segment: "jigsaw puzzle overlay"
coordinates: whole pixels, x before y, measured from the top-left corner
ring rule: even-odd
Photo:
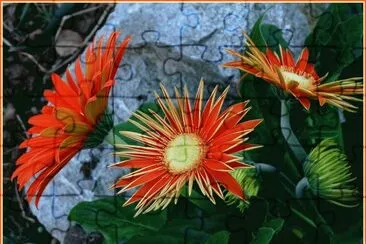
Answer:
[[[17,215],[26,220],[20,229],[31,229],[37,225],[36,236],[48,233],[62,243],[153,243],[157,242],[176,243],[293,243],[303,242],[320,243],[362,242],[362,203],[363,127],[362,122],[363,102],[349,101],[358,108],[355,113],[347,112],[348,107],[338,108],[331,104],[320,106],[318,99],[312,100],[310,109],[288,92],[253,75],[244,76],[245,72],[222,66],[238,58],[226,52],[228,49],[243,54],[250,44],[243,31],[249,35],[262,52],[267,47],[280,55],[279,45],[291,50],[295,60],[303,55],[303,47],[309,50],[309,63],[313,63],[319,77],[329,73],[322,83],[362,76],[363,44],[362,30],[363,10],[361,4],[261,4],[257,3],[225,4],[185,3],[147,4],[117,3],[91,41],[103,39],[103,52],[108,51],[107,40],[112,32],[121,32],[116,43],[120,43],[129,35],[133,36],[116,71],[115,83],[111,89],[107,107],[114,125],[114,133],[104,133],[105,140],[80,151],[61,169],[44,190],[37,207],[32,201],[29,205],[23,200],[32,182],[28,182],[24,190],[17,192],[15,196],[4,196],[6,216]],[[174,104],[180,103],[174,88],[182,95],[187,90],[193,113],[197,112],[195,96],[202,78],[204,82],[202,93],[202,108],[210,103],[209,96],[217,91],[216,100],[227,91],[221,112],[235,104],[250,100],[240,111],[229,112],[227,117],[243,117],[242,122],[263,119],[260,124],[247,128],[245,145],[259,145],[263,147],[234,154],[253,167],[248,171],[237,171],[234,176],[241,186],[246,199],[242,201],[226,191],[234,188],[224,180],[221,185],[226,202],[214,194],[215,205],[209,199],[209,190],[203,194],[199,183],[195,182],[191,193],[188,184],[182,189],[178,202],[174,205],[174,196],[166,209],[148,212],[135,218],[137,204],[121,207],[135,192],[136,188],[117,194],[120,189],[110,189],[111,185],[119,182],[120,177],[130,173],[130,168],[107,167],[122,160],[115,152],[124,151],[114,144],[149,146],[147,142],[138,144],[118,131],[142,132],[127,119],[144,120],[133,114],[138,109],[154,118],[154,113],[164,117],[164,107],[156,105],[155,91],[165,104],[171,99]],[[13,108],[14,119],[4,119],[4,128],[11,137],[24,139],[31,125],[23,122],[41,111],[46,102],[42,95],[43,90],[51,88],[50,73],[57,72],[65,80],[64,68],[52,71],[57,64],[42,73],[45,77],[38,94],[15,92],[16,96],[6,96],[18,78],[6,71],[9,64],[5,68],[4,87],[4,108]],[[79,51],[74,44],[84,47],[81,36],[68,39],[75,31],[65,33],[63,29],[78,30],[77,13],[84,14],[87,8],[62,15],[66,26],[53,36],[53,44],[39,44],[25,41],[27,49],[5,49],[4,58],[21,52],[37,56],[41,49],[50,49],[63,62]],[[194,137],[183,136],[169,143],[166,159],[173,164],[176,170],[183,170],[200,155],[200,149],[207,146]],[[346,80],[329,92],[345,91],[358,95],[362,89],[362,79],[356,83]],[[14,149],[17,157],[25,153],[18,148],[19,142],[9,139],[4,141],[4,163],[16,163],[7,158]],[[80,57],[82,71],[97,61],[84,50]],[[38,101],[33,114],[17,112],[32,105],[21,103],[21,96],[26,96],[29,101]],[[222,137],[217,152],[230,145],[230,137]],[[79,72],[73,58],[68,69],[73,76]],[[63,117],[74,122],[69,132],[78,131],[74,117]],[[5,231],[6,239],[13,243],[13,237]],[[231,128],[231,124],[222,123],[222,130]],[[62,35],[67,36],[66,42],[57,42]],[[65,48],[70,46],[75,48],[69,54]],[[157,133],[151,125],[147,133]],[[166,95],[160,87],[160,83],[167,89]],[[11,220],[4,225],[14,226]],[[209,178],[202,177],[202,185]],[[37,69],[45,68],[38,63]],[[42,82],[41,78],[32,82]],[[18,201],[22,204],[9,204]],[[74,98],[65,96],[69,100]]]

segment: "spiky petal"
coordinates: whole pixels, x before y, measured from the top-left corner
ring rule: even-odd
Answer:
[[[128,168],[137,168],[137,170],[120,178],[115,184],[114,188],[122,188],[119,193],[139,187],[125,205],[138,202],[136,206],[137,210],[136,215],[158,209],[164,209],[174,198],[176,202],[184,185],[188,182],[188,190],[190,195],[195,181],[202,192],[215,204],[214,193],[224,200],[224,197],[220,185],[241,199],[245,198],[240,186],[230,173],[233,169],[251,167],[240,160],[242,159],[232,154],[260,147],[257,145],[244,143],[249,139],[245,137],[263,120],[241,121],[250,108],[245,108],[248,102],[236,103],[225,110],[221,111],[228,88],[216,99],[218,87],[214,89],[206,104],[203,104],[203,96],[204,82],[200,81],[198,90],[192,105],[188,90],[185,86],[183,97],[175,88],[175,95],[177,99],[177,105],[173,104],[165,87],[161,86],[164,98],[156,95],[157,102],[165,116],[152,112],[148,114],[138,111],[133,115],[137,120],[130,121],[145,132],[141,134],[133,132],[122,132],[123,135],[144,144],[142,146],[118,145],[122,150],[116,154],[127,159],[112,165],[117,167]]]
[[[263,79],[287,92],[291,93],[302,104],[305,109],[309,110],[310,106],[310,99],[318,100],[321,107],[326,103],[351,112],[355,112],[357,108],[348,101],[363,101],[360,99],[351,96],[363,94],[363,83],[358,81],[363,77],[358,77],[335,81],[321,84],[327,75],[319,77],[314,67],[314,65],[308,62],[309,52],[307,48],[303,49],[296,62],[290,50],[280,47],[280,55],[267,48],[265,53],[260,51],[255,44],[245,32],[247,49],[243,55],[237,52],[230,50],[226,50],[231,54],[239,58],[239,60],[231,61],[223,64],[224,67],[235,68]]]
[[[307,159],[304,165],[304,172],[308,182],[311,191],[316,195],[329,201],[330,202],[343,207],[349,207],[358,206],[357,201],[359,197],[359,193],[352,183],[357,179],[353,178],[349,168],[352,167],[348,164],[346,155],[341,150],[332,138],[325,139],[312,150]]]
[[[119,33],[115,32],[109,37],[104,52],[102,49],[102,37],[99,41],[95,50],[94,43],[88,47],[86,53],[86,63],[85,74],[82,70],[79,57],[75,65],[75,76],[72,75],[69,70],[66,70],[66,81],[62,80],[60,76],[56,74],[52,74],[51,78],[54,86],[54,90],[44,90],[44,97],[50,103],[42,108],[41,114],[33,116],[28,121],[32,126],[28,131],[31,137],[20,144],[19,148],[28,148],[27,152],[17,159],[16,163],[17,167],[12,176],[12,179],[17,178],[19,190],[23,188],[28,181],[35,177],[28,190],[26,195],[29,202],[35,197],[35,204],[38,205],[42,193],[50,181],[68,162],[75,154],[83,148],[83,145],[88,136],[98,125],[99,121],[103,120],[109,94],[110,90],[114,83],[114,76],[131,37],[127,37],[119,46],[114,54],[115,44]]]

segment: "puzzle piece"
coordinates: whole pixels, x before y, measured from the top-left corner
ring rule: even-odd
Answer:
[[[269,47],[277,47],[281,41],[279,34],[289,43],[289,48],[298,54],[310,29],[319,17],[329,16],[330,22],[315,30],[315,37],[328,39],[327,35],[321,36],[339,22],[321,4],[301,4],[297,5],[245,3],[225,4],[220,3],[210,4],[175,3],[169,4],[118,4],[96,36],[106,35],[113,31],[121,30],[123,39],[128,33],[134,36],[123,62],[119,65],[117,76],[108,107],[115,123],[127,120],[143,103],[156,101],[153,89],[165,100],[158,88],[160,81],[165,85],[174,103],[176,98],[172,89],[176,85],[181,94],[186,83],[192,103],[200,78],[205,80],[204,102],[218,85],[219,94],[231,83],[230,91],[223,107],[243,99],[237,94],[236,85],[240,78],[238,72],[219,66],[233,58],[225,52],[226,48],[243,52],[243,30],[248,32],[261,14],[268,10],[264,23],[275,24],[278,28],[269,29],[272,40]],[[171,242],[187,243],[193,239],[200,242],[206,241],[210,233],[225,230],[230,231],[232,239],[241,240],[245,243],[251,242],[262,227],[268,231],[266,215],[284,220],[283,232],[273,234],[275,244],[285,240],[299,240],[306,234],[309,242],[326,242],[325,232],[328,227],[341,226],[346,217],[356,215],[354,210],[339,210],[317,196],[310,195],[298,201],[294,196],[281,203],[275,198],[276,192],[271,192],[269,198],[253,198],[250,209],[241,215],[234,206],[227,212],[209,213],[193,204],[208,199],[204,196],[198,195],[188,200],[181,196],[177,205],[168,214],[166,228],[172,230],[159,233],[152,232],[150,241],[169,237]],[[255,93],[248,92],[249,106],[253,107],[244,119],[258,118],[257,108],[265,108],[264,126],[250,133],[250,142],[264,145],[262,149],[244,154],[244,160],[270,158],[272,163],[280,172],[291,173],[295,176],[289,180],[295,183],[303,177],[302,167],[288,149],[286,142],[293,134],[297,135],[307,153],[319,142],[313,138],[328,137],[341,128],[343,137],[349,144],[344,145],[349,160],[359,180],[358,185],[362,184],[362,166],[363,155],[362,136],[350,133],[351,129],[361,128],[362,118],[360,112],[354,117],[341,111],[315,105],[315,113],[304,114],[304,110],[296,99],[291,106],[291,129],[280,125],[281,114],[277,93],[259,89],[269,84],[255,85]],[[65,243],[73,241],[91,243],[101,241],[101,233],[89,232],[78,226],[71,225],[68,219],[69,211],[79,202],[114,196],[114,191],[107,189],[118,177],[127,173],[118,169],[105,167],[120,160],[110,155],[113,147],[104,144],[95,149],[84,150],[72,159],[47,188],[37,210],[31,203],[30,208],[51,234]],[[15,109],[35,104],[33,109],[19,116],[25,121],[46,102],[41,96],[44,88],[51,85],[44,80],[37,79],[16,88],[12,94],[10,84],[4,84],[4,100],[14,102]],[[109,233],[111,237],[118,239],[126,226],[107,221],[115,217],[122,218],[120,205],[116,199],[108,208],[95,212],[94,225]],[[188,151],[200,145],[184,136],[180,141],[175,143],[170,159],[184,166],[192,156]],[[300,202],[306,207],[315,202],[319,212],[326,221],[316,219],[314,228],[299,215],[299,210],[309,213],[309,207],[302,208]],[[6,69],[5,74],[15,85],[25,79],[29,74],[28,69],[12,66],[13,73]],[[8,119],[5,132],[20,138],[26,135],[18,120]],[[11,152],[18,143],[8,137],[3,144],[4,155]],[[362,45],[354,45],[350,57],[355,57],[363,49]],[[20,213],[21,209],[16,205],[8,205],[8,213]],[[84,52],[80,58],[83,68],[87,65]],[[341,56],[335,57],[340,66],[346,64]],[[134,191],[128,191],[122,197],[130,198]],[[72,118],[58,114],[60,120],[68,120]],[[290,184],[289,190],[294,194],[295,186]],[[331,53],[339,50],[328,45]],[[67,130],[71,133],[76,127],[71,125]],[[19,102],[16,97],[23,97],[25,102]],[[161,212],[154,212],[150,214],[159,217]],[[56,60],[54,51],[49,57]],[[313,133],[311,141],[306,133]],[[177,224],[178,216],[184,223]],[[31,91],[32,83],[38,88]],[[142,243],[143,239],[134,239],[138,243]],[[278,189],[283,188],[278,179]],[[35,49],[47,49],[36,45]],[[310,218],[320,217],[313,213]],[[218,202],[214,209],[220,209]],[[279,196],[286,195],[280,191]],[[12,163],[15,159],[7,160]]]

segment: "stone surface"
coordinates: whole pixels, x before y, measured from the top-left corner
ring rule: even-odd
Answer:
[[[283,30],[285,37],[289,42],[296,54],[310,30],[309,24],[318,16],[309,15],[309,11],[325,6],[315,4],[310,8],[310,4],[207,4],[203,3],[191,4],[141,4],[121,3],[116,5],[114,12],[110,14],[105,25],[97,32],[97,38],[101,36],[107,36],[114,30],[122,31],[121,40],[128,34],[133,35],[133,40],[117,73],[117,83],[113,89],[113,94],[109,103],[109,108],[114,114],[114,122],[125,121],[143,102],[154,100],[153,89],[158,91],[158,86],[161,81],[172,91],[173,84],[181,89],[184,82],[191,91],[195,91],[199,80],[203,78],[206,82],[206,97],[216,84],[220,84],[220,90],[232,83],[232,88],[229,97],[235,97],[235,84],[239,79],[239,71],[224,69],[219,65],[232,58],[224,52],[224,48],[240,49],[243,44],[242,30],[249,31],[259,16],[267,10],[265,22],[274,24]],[[105,145],[93,150],[84,150],[72,159],[47,187],[37,209],[31,204],[32,211],[49,232],[59,240],[63,242],[66,231],[70,226],[67,216],[72,207],[81,201],[89,201],[114,193],[107,188],[124,172],[119,169],[105,168],[115,160],[111,155],[112,148]],[[86,179],[81,170],[83,163],[97,160],[96,166],[92,171],[89,179]]]

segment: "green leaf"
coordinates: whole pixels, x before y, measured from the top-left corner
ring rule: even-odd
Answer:
[[[280,232],[282,229],[285,221],[281,218],[274,218],[276,219],[272,219],[266,222],[263,226],[265,227],[272,228],[275,232],[276,233]]]
[[[190,196],[188,194],[188,189],[186,185],[184,185],[182,190],[181,191],[181,195],[186,198],[192,203],[198,207],[203,210],[207,213],[212,214],[216,212],[216,206],[206,197],[196,191],[197,190],[192,189],[192,192]]]
[[[130,131],[139,133],[143,133],[143,131],[129,121],[125,122],[123,122],[114,126],[113,131],[114,129],[114,134],[116,138],[116,142],[119,139],[130,145],[141,145],[140,143],[136,142],[136,141],[122,135],[121,134],[120,132],[125,131]],[[150,110],[157,113],[161,116],[164,114],[158,105],[154,103],[145,103],[140,106],[138,110],[143,112],[151,116]],[[139,121],[138,119],[133,116],[132,115],[130,119],[131,119],[135,121]]]
[[[301,137],[307,145],[315,145],[322,140],[326,138],[337,138],[338,144],[343,148],[344,144],[343,139],[342,127],[339,118],[339,114],[338,109],[328,105],[321,107],[317,104],[313,104],[312,109],[311,107],[310,112],[307,116]]]
[[[250,34],[250,36],[253,41],[256,45],[261,51],[265,51],[266,47],[270,47],[271,49],[278,50],[278,46],[280,45],[287,48],[288,44],[284,39],[282,35],[282,31],[277,26],[270,24],[263,24],[263,20],[265,16],[264,12],[258,19],[254,25]]]
[[[263,36],[261,28],[263,20],[265,16],[265,14],[262,14],[258,19],[254,25],[250,34],[250,36],[253,41],[260,50],[261,50],[265,49],[266,45],[266,41]]]
[[[251,242],[251,244],[269,244],[275,234],[275,232],[272,228],[264,227],[260,227],[255,237]]]
[[[332,81],[338,78],[344,68],[349,65],[362,54],[363,17],[361,4],[331,4],[326,12],[324,12],[319,19],[312,33],[306,38],[305,45],[309,48],[310,54],[310,58],[312,61],[316,61],[317,71],[320,76],[330,72],[327,81]]]
[[[149,110],[151,110],[157,113],[161,116],[163,115],[163,112],[159,106],[155,103],[145,103],[141,105],[138,110],[139,110],[145,113],[150,114]]]
[[[221,231],[219,232],[214,233],[216,234],[211,235],[209,239],[204,243],[206,244],[225,244],[229,243],[230,233],[227,231]]]
[[[177,219],[168,220],[165,226],[161,228],[160,232],[151,232],[146,235],[142,236],[136,236],[127,242],[130,244],[153,243],[165,243],[169,244],[182,243],[203,243],[210,236],[201,229],[201,221],[199,218],[181,219]]]
[[[335,243],[349,244],[358,243],[362,243],[362,236],[363,232],[362,225],[362,221],[360,220],[352,226],[349,226],[346,231],[340,233],[336,235],[335,236]]]
[[[289,47],[287,41],[283,38],[282,34],[282,30],[277,27],[277,26],[270,24],[263,24],[261,27],[262,36],[265,40],[267,44],[267,48],[268,47],[277,52],[279,52],[279,45],[280,45],[285,48]]]
[[[133,206],[122,207],[125,201],[122,197],[111,197],[89,202],[81,202],[72,209],[69,215],[69,219],[78,223],[87,231],[98,231],[102,233],[107,243],[116,243],[120,240],[128,240],[135,236],[142,235],[152,232],[157,232],[165,224],[167,217],[166,211],[155,212],[148,214],[141,215],[135,218],[133,217],[136,211]]]
[[[138,142],[127,137],[122,135],[121,132],[126,131],[130,131],[135,132],[142,133],[142,130],[137,127],[129,121],[125,122],[123,122],[114,126],[113,130],[114,134],[114,139],[116,142],[120,140],[121,140],[125,143],[131,145],[141,145]]]
[[[251,243],[254,244],[261,244],[270,243],[270,242],[275,235],[279,233],[282,229],[285,221],[281,218],[275,218],[273,219],[267,220],[258,230],[253,239]]]

